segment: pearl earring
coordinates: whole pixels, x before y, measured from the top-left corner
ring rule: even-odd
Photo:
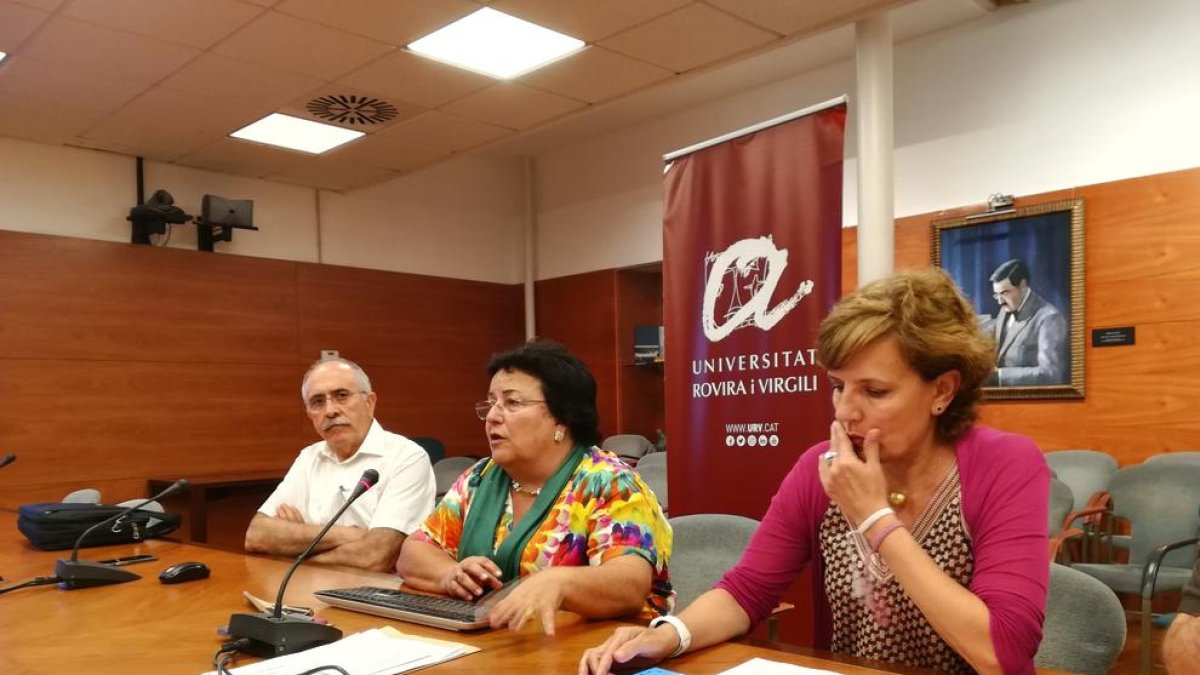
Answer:
[[[554,436],[554,441],[557,443],[561,443],[564,438],[564,431],[560,428],[556,430]]]

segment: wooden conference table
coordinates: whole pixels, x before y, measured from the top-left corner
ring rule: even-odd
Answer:
[[[210,660],[221,641],[216,631],[233,612],[252,611],[241,595],[243,589],[272,602],[289,561],[251,556],[166,539],[136,544],[82,549],[80,559],[95,560],[146,553],[158,556],[158,561],[124,567],[144,577],[130,583],[69,591],[50,585],[21,589],[0,596],[0,674],[13,675],[56,673],[197,674],[211,670]],[[406,633],[468,643],[481,651],[427,669],[432,673],[486,673],[493,675],[536,673],[574,673],[583,650],[604,640],[621,621],[585,621],[570,613],[559,612],[556,636],[547,638],[533,622],[519,633],[499,629],[461,634],[328,607],[311,595],[314,590],[370,584],[395,587],[395,576],[306,563],[299,568],[289,584],[285,600],[288,604],[309,606],[347,634],[388,624]],[[894,672],[869,668],[868,662],[802,650],[779,651],[764,643],[737,642],[720,645],[667,662],[664,667],[689,675],[715,674],[755,657],[847,673]],[[0,511],[0,588],[53,573],[54,561],[68,552],[44,552],[33,549],[15,527],[15,513]],[[213,571],[210,579],[163,586],[156,577],[167,565],[190,560],[204,561]],[[251,658],[239,656],[233,666],[249,663]]]

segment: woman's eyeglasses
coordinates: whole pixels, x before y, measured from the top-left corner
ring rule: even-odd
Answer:
[[[504,413],[516,413],[528,406],[539,403],[544,403],[544,400],[532,400],[505,399],[493,401],[482,401],[477,403],[474,407],[478,417],[481,420],[485,420],[493,407],[499,406]]]

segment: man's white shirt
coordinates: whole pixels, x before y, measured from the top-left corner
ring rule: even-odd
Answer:
[[[359,450],[347,460],[340,461],[324,440],[303,449],[278,487],[258,511],[274,518],[279,505],[287,504],[299,509],[308,524],[324,524],[345,503],[366,469],[375,469],[381,475],[378,483],[359,498],[337,521],[338,525],[360,527],[366,529],[383,527],[396,530],[407,535],[416,530],[433,509],[436,492],[434,473],[427,453],[413,441],[384,429],[374,420]]]

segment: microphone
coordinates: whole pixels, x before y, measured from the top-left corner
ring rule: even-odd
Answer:
[[[135,510],[153,501],[176,494],[188,486],[187,479],[180,479],[158,494],[128,508],[90,527],[81,534],[74,544],[70,559],[59,559],[55,566],[55,576],[59,578],[59,588],[66,590],[121,583],[140,579],[140,575],[118,568],[96,562],[78,561],[78,551],[85,538],[98,528],[118,520]]]
[[[0,469],[12,463],[16,459],[16,455],[13,453],[9,453],[0,459]]]
[[[232,615],[228,627],[228,640],[233,641],[242,640],[247,646],[238,650],[251,654],[268,658],[294,653],[339,640],[343,635],[342,631],[327,624],[315,623],[310,617],[282,616],[283,600],[286,587],[295,570],[304,561],[333,525],[355,500],[378,482],[379,474],[375,469],[367,469],[346,501],[303,552],[295,560],[282,579],[272,612],[254,613],[237,613]]]

